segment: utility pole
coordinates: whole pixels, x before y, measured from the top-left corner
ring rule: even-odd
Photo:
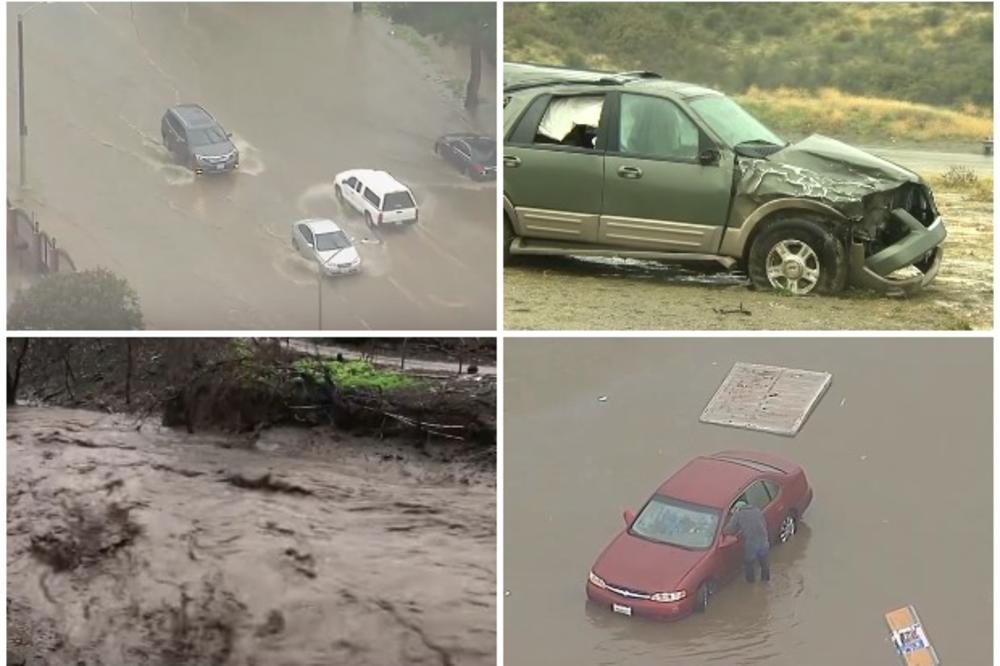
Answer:
[[[23,15],[18,13],[17,20],[18,73],[19,109],[19,185],[21,189],[26,188],[26,144],[27,128],[25,114],[25,84],[23,54]]]
[[[323,321],[322,308],[322,288],[323,272],[321,263],[317,259],[317,282],[318,304],[318,330],[323,330],[323,326],[322,321]]]

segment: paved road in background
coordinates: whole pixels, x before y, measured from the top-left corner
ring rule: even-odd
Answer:
[[[19,197],[17,187],[16,13],[26,5],[8,5],[8,193],[37,215],[44,229],[69,251],[79,268],[105,266],[127,278],[140,295],[148,329],[315,329],[319,325],[316,268],[290,250],[290,224],[306,216],[333,217],[357,240],[365,263],[362,275],[323,281],[323,327],[329,329],[493,329],[495,318],[495,184],[472,183],[432,155],[435,137],[473,127],[443,80],[406,40],[390,34],[389,25],[374,15],[353,16],[349,4],[78,3],[39,5],[25,18],[25,53],[29,133],[28,176],[31,189]],[[233,176],[199,177],[174,164],[161,144],[159,122],[166,107],[179,102],[202,103],[232,133],[242,155],[241,171]],[[412,188],[422,210],[416,227],[374,233],[333,199],[332,177],[341,170],[360,167],[385,168]],[[488,110],[495,110],[492,88],[483,86]]]

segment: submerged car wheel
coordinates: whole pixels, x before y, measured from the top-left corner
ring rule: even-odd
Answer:
[[[846,286],[847,272],[846,251],[843,244],[824,223],[814,219],[804,217],[779,219],[768,223],[754,241],[749,253],[748,272],[753,285],[758,289],[782,291],[794,295],[804,295],[812,293],[828,294],[840,291]]]
[[[369,228],[374,228],[374,223],[370,213],[366,212],[365,215],[365,219],[366,223]]]
[[[793,537],[797,529],[797,523],[794,514],[789,513],[782,522],[779,529],[779,535],[778,535],[780,543],[786,543]]]
[[[706,581],[701,584],[696,591],[693,608],[695,612],[704,613],[707,609],[710,592],[708,582]]]

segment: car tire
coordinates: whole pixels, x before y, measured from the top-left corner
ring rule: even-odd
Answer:
[[[344,196],[342,191],[342,187],[339,184],[335,186],[335,194],[337,199],[339,203],[344,204]]]
[[[783,218],[768,221],[755,238],[750,249],[747,268],[752,284],[756,289],[782,291],[795,295],[818,294],[828,295],[842,291],[847,285],[847,257],[844,243],[836,237],[828,224],[817,218],[803,216]]]
[[[704,581],[697,589],[694,600],[693,610],[698,613],[702,613],[706,612],[710,595],[710,588],[708,581]]]
[[[292,239],[292,245],[293,249],[297,252],[300,250],[297,239],[294,236]]]
[[[369,228],[374,229],[375,225],[370,213],[369,212],[365,212],[365,218],[366,224]]]
[[[440,156],[440,144],[436,141],[433,147],[433,151],[435,155]]]
[[[511,257],[510,248],[514,239],[514,235],[510,221],[506,215],[504,215],[503,228],[503,264],[508,265],[511,261]]]
[[[787,543],[794,536],[797,531],[797,518],[793,512],[789,512],[783,520],[779,527],[778,536],[778,542],[782,544]]]

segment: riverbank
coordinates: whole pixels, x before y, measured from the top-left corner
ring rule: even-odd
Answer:
[[[24,340],[9,341],[8,348],[18,379],[16,393],[22,402],[128,414],[139,420],[161,416],[163,425],[193,431],[221,431],[259,436],[262,431],[279,426],[331,426],[346,434],[365,437],[393,438],[422,449],[433,443],[436,450],[492,448],[496,442],[496,374],[479,373],[478,362],[495,365],[495,348],[467,339],[461,348],[418,340],[403,342],[340,340],[338,348],[325,341],[324,352],[305,341],[278,339],[143,339],[31,339],[17,370]],[[434,359],[421,357],[425,349]]]

